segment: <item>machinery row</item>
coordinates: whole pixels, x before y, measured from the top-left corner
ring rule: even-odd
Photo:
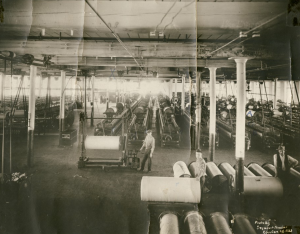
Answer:
[[[288,105],[278,100],[277,109],[273,109],[273,102],[264,100],[256,101],[250,98],[245,108],[246,127],[245,142],[246,150],[248,150],[254,145],[259,147],[264,150],[274,150],[281,144],[285,145],[287,149],[292,151],[297,150],[299,139],[300,141],[300,126],[299,122],[300,118],[300,108],[298,104]],[[236,96],[229,96],[227,97],[218,98],[216,104],[216,147],[219,147],[219,137],[222,141],[231,143],[234,148],[235,143],[236,121]],[[208,145],[209,121],[209,109],[210,109],[208,96],[201,96],[201,145]],[[192,93],[191,103],[186,103],[186,107],[184,111],[185,121],[186,125],[191,124],[191,133],[195,128],[195,118],[196,102],[193,94]]]
[[[175,112],[179,109],[177,105],[176,100],[172,100],[172,103],[169,97],[161,95],[158,96],[158,101],[159,107],[156,114],[157,118],[156,121],[158,124],[161,146],[162,147],[169,145],[179,146],[181,139],[181,131],[176,120],[176,115],[178,115],[179,114]]]
[[[28,118],[28,99],[24,94],[21,100],[19,97],[19,92],[16,97],[11,97],[7,96],[0,109],[1,115],[0,123],[3,127],[3,123],[6,132],[12,130],[12,134],[15,136],[26,137],[27,132]],[[35,116],[35,123],[38,134],[43,133],[45,134],[47,130],[55,129],[56,131],[59,127],[60,103],[60,98],[48,95],[45,97],[41,97],[36,99]],[[64,128],[67,129],[73,125],[74,121],[74,111],[77,107],[75,102],[71,100],[71,97],[66,97],[65,106],[65,124]]]

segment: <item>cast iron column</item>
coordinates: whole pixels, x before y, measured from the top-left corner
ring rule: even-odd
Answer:
[[[174,97],[177,98],[177,79],[175,79],[174,87],[175,85],[174,93]]]
[[[60,135],[61,137],[61,133],[65,130],[65,95],[66,77],[66,73],[65,71],[61,71],[61,86],[60,103],[60,114],[59,129]]]
[[[35,119],[35,82],[37,74],[37,67],[32,65],[30,67],[30,83],[29,98],[28,117],[28,127],[27,146],[27,166],[31,168],[34,164],[34,139]]]
[[[201,134],[201,113],[202,109],[201,98],[201,72],[199,72],[197,73],[196,82],[196,96],[197,100],[196,105],[196,141],[196,149],[201,149],[201,144],[200,140]]]
[[[5,145],[4,144],[4,136],[5,134],[4,129],[5,119],[5,115],[4,113],[3,115],[2,124],[4,125],[0,127],[3,128],[2,136],[2,140],[1,144],[2,144],[1,163],[2,161],[1,174],[2,180],[4,179],[3,174],[4,176],[4,151],[5,153],[4,149]],[[3,109],[5,114],[4,99],[6,97],[4,97],[5,79],[5,73],[0,73],[1,83],[0,81],[1,86],[0,93],[1,102],[1,106]],[[3,62],[6,63],[6,61]]]
[[[106,109],[110,108],[109,107],[109,97],[108,86],[109,78],[107,78],[106,91]]]
[[[210,115],[209,120],[210,118],[209,125],[209,160],[213,162],[214,161],[215,151],[215,147],[216,127],[216,72],[217,68],[215,67],[209,67],[210,73]]]
[[[274,81],[274,94],[273,105],[273,109],[276,109],[277,108],[276,104],[277,106],[277,98],[278,100],[277,94],[278,96],[277,90],[277,86],[278,78],[275,78]]]
[[[181,103],[181,108],[183,112],[185,109],[185,75],[183,75],[182,78],[182,88]]]
[[[245,116],[246,94],[246,63],[249,58],[241,57],[232,58],[236,63],[237,85],[237,97],[236,120],[236,147],[235,151],[236,163],[236,175],[235,182],[236,190],[237,194],[241,194],[244,190],[244,169],[245,147]]]
[[[95,76],[92,76],[91,81],[92,85],[91,96],[91,126],[94,126],[94,103],[95,105],[94,94],[95,80]]]

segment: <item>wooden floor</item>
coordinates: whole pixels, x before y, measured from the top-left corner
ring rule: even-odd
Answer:
[[[37,233],[86,234],[98,233],[127,234],[145,234],[149,232],[150,218],[148,204],[140,200],[140,183],[143,175],[152,176],[173,176],[172,165],[179,160],[188,163],[195,160],[195,152],[184,145],[178,149],[169,147],[161,148],[158,143],[153,156],[152,172],[148,173],[125,169],[112,169],[104,171],[100,168],[91,168],[77,169],[77,162],[81,153],[79,141],[71,147],[58,147],[58,136],[47,135],[43,136],[35,136],[34,142],[35,146],[34,153],[34,167],[29,169],[26,166],[26,142],[13,141],[13,171],[26,172],[29,177],[27,185],[21,184],[19,189],[6,194],[2,192],[1,196],[0,219],[0,233],[12,233],[33,234]],[[201,206],[198,208],[206,215],[214,211],[229,212],[227,194],[217,192],[203,195]],[[258,149],[252,149],[246,152],[245,164],[256,162],[261,165],[266,162],[272,163],[272,154],[263,153]],[[221,144],[220,148],[216,150],[215,163],[228,162],[233,165],[235,161],[234,156],[234,149],[226,144]],[[294,212],[290,206],[281,210]],[[74,125],[78,127],[78,113]],[[207,149],[203,149],[204,157],[208,154]],[[294,217],[293,213],[288,213],[287,217]],[[93,128],[87,125],[87,129],[91,132]],[[292,155],[299,160],[300,155]],[[7,194],[16,194],[13,197]],[[104,110],[104,104],[100,107]],[[293,218],[292,222],[297,222]],[[152,229],[157,231],[157,227]]]

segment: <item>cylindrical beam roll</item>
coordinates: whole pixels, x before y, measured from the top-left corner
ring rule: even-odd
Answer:
[[[298,180],[296,181],[300,182],[300,172],[299,172],[293,168],[291,168],[290,171],[290,175],[291,175],[293,179]]]
[[[256,163],[250,163],[248,166],[248,168],[254,175],[259,176],[267,176],[271,177],[272,175],[269,173],[259,165]]]
[[[210,214],[209,220],[209,224],[208,233],[219,234],[232,234],[232,233],[228,224],[228,223],[223,214],[219,212],[215,212],[215,213]]]
[[[14,115],[14,117],[24,117],[24,110],[15,110]]]
[[[187,213],[184,219],[184,226],[187,232],[187,233],[192,234],[207,234],[207,233],[203,219],[203,218],[199,212],[195,211],[191,211]]]
[[[160,224],[160,234],[179,234],[179,224],[177,215],[173,213],[169,212],[166,213],[162,214],[161,213]]]
[[[244,167],[244,176],[255,176],[245,165]],[[236,165],[235,164],[233,168],[236,169]]]
[[[282,197],[283,193],[283,186],[280,179],[275,177],[263,177],[257,176],[255,177],[244,177],[244,193],[242,193],[246,196],[265,197],[274,197],[272,198],[278,197]]]
[[[288,159],[290,167],[295,167],[299,164],[298,160],[297,160],[294,158],[288,155]]]
[[[222,175],[225,175],[228,180],[229,180],[232,175],[234,178],[235,174],[235,170],[229,163],[225,162],[221,163],[220,162],[219,167],[220,171],[224,174]]]
[[[85,148],[88,149],[95,149],[112,150],[119,150],[120,146],[120,136],[87,136],[85,142]]]
[[[244,176],[255,176],[248,168],[244,166]]]
[[[243,214],[237,214],[233,216],[235,221],[233,227],[233,233],[238,234],[256,234],[256,232],[250,222],[247,216]]]
[[[191,162],[188,166],[188,168],[192,177],[195,178],[196,176],[197,171],[198,169],[197,164],[194,160],[194,162]]]
[[[209,179],[211,180],[212,184],[213,187],[218,186],[219,186],[225,182],[227,181],[227,179],[222,173],[219,169],[214,162],[210,162],[206,163],[206,172],[208,176]]]
[[[176,162],[173,166],[174,177],[177,178],[181,177],[185,177],[190,178],[191,176],[191,175],[186,165],[183,161],[180,161]]]
[[[274,177],[276,173],[276,170],[274,165],[267,163],[266,163],[262,165],[262,168],[265,170]]]
[[[169,202],[173,202],[196,203],[200,203],[201,197],[201,190],[199,181],[194,178],[184,178],[162,177],[153,177],[143,176],[141,183],[141,200],[144,201]]]

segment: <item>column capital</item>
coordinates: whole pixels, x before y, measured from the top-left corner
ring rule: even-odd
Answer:
[[[253,57],[231,57],[227,59],[231,60],[235,60],[236,63],[240,62],[245,63],[249,60],[253,59]]]
[[[210,66],[208,67],[204,67],[207,68],[211,71],[216,71],[219,67]]]

